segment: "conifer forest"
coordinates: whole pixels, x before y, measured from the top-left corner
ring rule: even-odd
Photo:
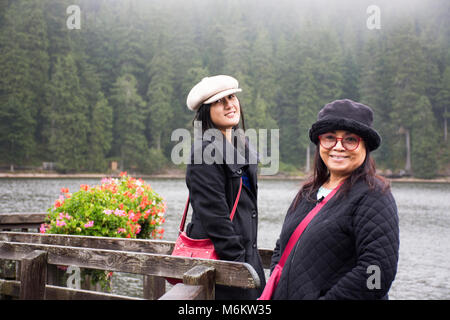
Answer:
[[[408,174],[420,178],[433,178],[450,174],[450,138],[447,130],[450,112],[450,2],[445,0],[187,0],[0,0],[0,168],[39,167],[44,162],[56,163],[58,172],[107,172],[111,161],[118,161],[120,169],[144,173],[157,173],[172,166],[171,151],[175,144],[170,135],[177,128],[192,129],[193,112],[186,107],[186,98],[190,89],[205,76],[228,74],[238,79],[242,92],[237,95],[245,114],[245,128],[279,129],[280,171],[305,171],[313,157],[315,146],[309,142],[308,131],[323,106],[332,100],[347,98],[369,105],[375,112],[374,126],[383,138],[382,146],[372,154],[380,170]]]

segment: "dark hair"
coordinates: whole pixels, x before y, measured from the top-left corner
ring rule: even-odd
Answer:
[[[197,111],[192,122],[193,126],[195,121],[201,121],[202,125],[202,133],[209,129],[216,128],[214,124],[211,119],[210,112],[211,104],[202,104]],[[242,106],[240,104],[240,115],[241,119],[240,123],[242,124],[242,128],[245,132],[245,125],[244,114]],[[239,128],[239,124],[235,126],[232,128],[235,130]]]
[[[375,162],[372,158],[369,151],[366,148],[366,156],[364,162],[355,170],[351,174],[345,181],[338,193],[339,196],[347,194],[354,184],[358,181],[362,179],[367,183],[370,189],[374,189],[378,186],[380,186],[383,193],[390,189],[390,184],[386,179],[376,174]],[[329,178],[329,173],[328,169],[320,156],[319,145],[317,145],[316,148],[314,160],[314,168],[313,173],[303,185],[297,194],[295,199],[293,208],[295,209],[300,200],[304,198],[308,201],[313,202],[317,201],[313,197],[318,190]]]

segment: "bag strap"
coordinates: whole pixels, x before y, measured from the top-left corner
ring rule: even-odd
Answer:
[[[189,207],[190,202],[190,198],[188,194],[188,198],[185,207],[182,219],[180,224],[179,231],[181,233],[184,231],[187,214]],[[239,188],[238,193],[235,200],[234,205],[230,214],[230,220],[232,221],[234,217],[238,202],[239,201],[243,183],[242,180],[242,176],[240,179],[240,184]]]
[[[336,193],[343,183],[342,181],[338,186],[331,191],[327,196],[314,207],[300,223],[292,234],[279,261],[278,265],[283,267],[290,253],[300,237],[303,232],[306,228],[310,222],[315,216],[323,207],[334,195]]]

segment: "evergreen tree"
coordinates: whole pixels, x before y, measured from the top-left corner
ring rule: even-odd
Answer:
[[[448,141],[448,118],[450,118],[450,67],[447,66],[443,74],[442,78],[441,83],[437,97],[437,102],[436,102],[440,115],[441,113],[440,119],[441,124],[442,122],[443,128],[443,139],[445,143]]]
[[[72,53],[58,58],[53,72],[48,90],[51,114],[49,148],[51,152],[51,158],[55,160],[58,164],[58,168],[63,171],[80,171],[86,168],[86,156],[88,151],[87,134],[89,132],[88,109],[87,104],[80,86],[77,67]]]
[[[147,93],[148,102],[146,112],[146,121],[147,137],[149,138],[150,146],[158,150],[162,150],[163,137],[171,136],[168,131],[170,121],[174,116],[174,110],[175,106],[173,102],[173,98],[172,67],[167,52],[163,51],[154,56],[150,64],[149,77],[151,79],[149,85]]]
[[[383,138],[383,143],[374,155],[379,167],[397,170],[405,167],[419,173],[417,167],[431,162],[415,152],[427,144],[417,132],[433,122],[439,135],[437,161],[442,171],[448,166],[449,152],[447,130],[450,78],[448,69],[450,42],[448,3],[444,0],[406,9],[393,2],[383,9],[381,30],[368,30],[365,23],[366,5],[355,0],[347,4],[330,4],[325,8],[318,2],[274,1],[193,1],[79,0],[74,3],[69,0],[0,0],[0,164],[36,164],[42,161],[59,161],[63,170],[104,170],[107,158],[120,157],[122,166],[148,172],[166,165],[173,144],[170,140],[171,130],[183,127],[190,128],[193,115],[185,106],[187,94],[194,84],[206,76],[228,74],[237,78],[243,91],[238,96],[245,114],[247,128],[280,128],[280,160],[287,165],[301,166],[309,162],[307,130],[323,104],[339,98],[348,98],[368,104],[375,112],[374,125]],[[68,5],[79,5],[81,12],[81,30],[69,30],[66,25]],[[428,108],[425,97],[431,105],[433,117],[424,114],[422,122],[416,120],[418,105]],[[115,142],[109,149],[111,131]],[[133,115],[129,120],[125,115],[126,111]],[[126,123],[136,131],[122,127]],[[114,122],[110,124],[111,111]]]
[[[114,111],[114,154],[119,157],[121,170],[125,170],[132,169],[145,171],[147,162],[152,160],[148,158],[149,151],[144,133],[145,126],[144,123],[144,113],[145,103],[141,97],[137,94],[137,87],[136,78],[130,74],[125,74],[117,79],[111,91],[112,94],[110,100],[111,105]]]
[[[415,177],[429,179],[435,178],[437,173],[438,167],[437,163],[438,157],[438,134],[430,101],[426,96],[421,96],[414,108],[413,122],[419,125],[414,126],[411,133],[412,145],[412,169]]]
[[[311,126],[316,120],[317,113],[321,106],[317,92],[318,85],[314,76],[314,64],[311,58],[306,58],[300,72],[301,80],[298,99],[298,122],[299,132],[298,143],[305,152],[305,172],[309,172],[311,169],[311,145],[309,137],[309,130]]]
[[[245,90],[251,90],[252,96],[252,101],[250,105],[245,107],[245,113],[248,119],[246,125],[250,128],[274,129],[278,127],[273,115],[276,110],[275,96],[277,88],[274,82],[276,71],[274,67],[273,58],[274,52],[270,42],[269,35],[266,30],[262,29],[258,34],[252,47],[252,54],[250,57],[250,68],[249,72],[250,86]]]
[[[16,163],[21,164],[31,160],[35,155],[37,146],[36,135],[39,139],[39,128],[37,120],[45,102],[43,98],[46,83],[48,79],[48,71],[49,65],[47,51],[48,43],[42,3],[33,1],[16,1],[7,8],[0,33],[0,148],[5,151],[0,157],[12,164]]]
[[[374,112],[374,126],[379,132],[383,140],[383,142],[378,150],[373,154],[379,166],[394,169],[399,165],[396,159],[403,158],[403,153],[399,154],[399,150],[404,146],[398,142],[398,125],[391,120],[392,107],[394,96],[394,81],[395,73],[392,56],[389,53],[385,38],[379,37],[370,40],[366,47],[365,55],[362,58],[364,65],[361,80],[361,101],[371,107]],[[405,164],[402,161],[401,165]]]
[[[350,99],[354,101],[359,101],[360,99],[359,87],[360,79],[359,80],[360,73],[359,69],[355,61],[353,56],[348,52],[345,57],[343,68],[343,78],[342,97],[345,98]]]
[[[415,112],[413,107],[418,102],[420,97],[425,94],[425,86],[424,82],[425,76],[425,61],[421,44],[411,30],[411,26],[406,25],[401,27],[394,33],[393,40],[394,49],[392,50],[392,54],[396,68],[396,73],[394,85],[394,92],[393,109],[390,116],[393,123],[395,123],[400,129],[399,133],[405,135],[405,141],[406,157],[404,170],[408,173],[412,171],[411,146],[411,132],[417,125],[424,126],[414,121]]]
[[[88,168],[93,171],[102,172],[107,168],[106,157],[111,148],[112,140],[112,130],[113,114],[112,109],[101,90],[97,95],[97,101],[90,111],[90,130],[88,138],[89,147],[88,160]]]

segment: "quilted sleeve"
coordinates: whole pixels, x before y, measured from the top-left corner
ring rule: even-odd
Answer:
[[[395,277],[397,269],[399,245],[399,230],[397,210],[395,200],[390,192],[382,193],[379,191],[370,191],[362,200],[358,205],[353,217],[353,226],[356,251],[356,264],[354,268],[343,276],[321,299],[364,299],[364,300],[385,298]]]
[[[273,254],[271,260],[270,268],[270,272],[271,274],[273,270],[278,263],[281,257],[280,246],[280,239],[278,239],[276,243],[276,245],[273,251]]]

